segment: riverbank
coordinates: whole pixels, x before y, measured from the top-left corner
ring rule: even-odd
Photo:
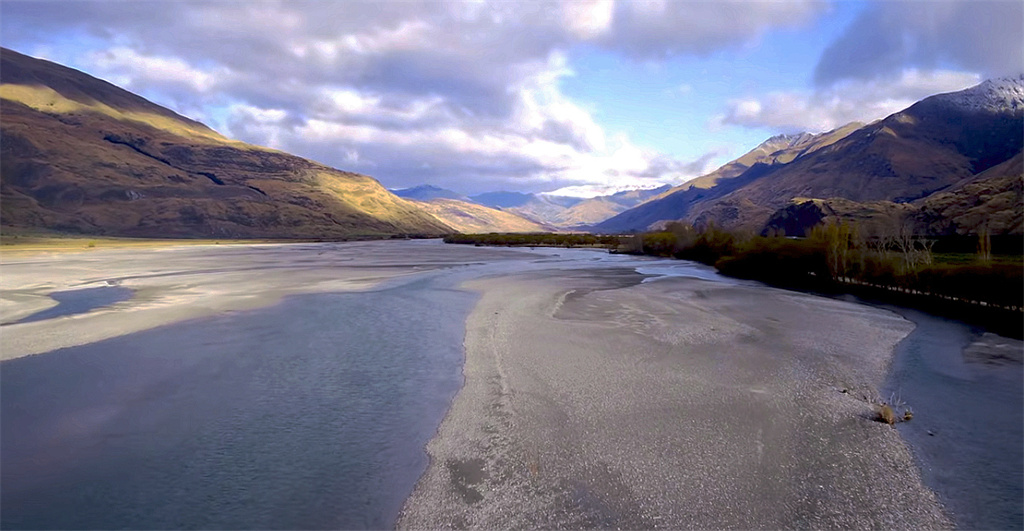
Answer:
[[[427,449],[432,463],[403,509],[399,528],[483,527],[760,528],[827,527],[943,528],[951,526],[931,491],[924,486],[908,449],[896,431],[876,421],[872,403],[887,376],[894,347],[913,327],[892,313],[869,307],[769,288],[721,284],[692,279],[668,279],[646,284],[630,269],[600,271],[554,271],[525,273],[475,281],[467,285],[482,295],[467,322],[465,384]]]

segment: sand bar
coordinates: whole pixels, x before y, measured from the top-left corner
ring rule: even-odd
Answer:
[[[483,297],[467,321],[465,383],[428,450],[432,462],[407,503],[398,525],[402,528],[832,528],[947,528],[951,526],[932,492],[925,487],[897,430],[873,420],[872,399],[886,376],[895,344],[914,326],[894,314],[870,307],[767,288],[678,279],[638,284],[635,272],[624,270],[533,272],[469,282]]]

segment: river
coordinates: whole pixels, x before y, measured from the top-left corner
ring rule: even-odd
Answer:
[[[681,275],[731,283],[706,267],[689,263],[610,255],[592,250],[542,249],[502,253],[462,246],[456,249],[434,241],[291,246],[280,263],[247,265],[246,279],[284,277],[297,262],[306,264],[290,280],[331,277],[332,269],[386,267],[402,271],[359,291],[291,293],[269,306],[197,313],[192,318],[0,363],[0,435],[2,528],[99,529],[212,528],[317,529],[390,527],[428,462],[424,449],[462,383],[464,323],[478,296],[459,287],[463,282],[484,276],[550,268],[632,268],[648,275]],[[960,324],[910,316],[920,327],[899,346],[892,383],[920,417],[899,427],[920,460],[925,478],[965,527],[1021,527],[1021,366],[978,368],[952,375],[928,357],[955,358],[970,335]],[[144,296],[152,287],[135,279],[227,274],[209,265],[222,252],[237,264],[242,255],[283,252],[265,247],[201,252],[206,262],[190,271],[187,265],[200,256],[196,250],[180,250],[183,265],[172,273],[103,275],[82,280],[101,301],[62,287],[53,298],[61,303],[3,327],[41,326],[52,318],[55,332],[65,323],[122,305],[121,318],[131,318],[123,285]],[[38,262],[5,262],[4,274],[29,267],[43,275],[70,258],[55,255]],[[118,291],[103,290],[90,283],[102,277]],[[327,265],[315,260],[325,252],[335,260]],[[173,253],[152,258],[164,263]],[[130,256],[111,252],[105,259]]]

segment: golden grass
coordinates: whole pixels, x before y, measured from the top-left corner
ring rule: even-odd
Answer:
[[[339,173],[324,171],[318,171],[315,175],[316,183],[333,198],[377,219],[389,222],[406,222],[411,212],[422,212],[418,207],[410,202],[388,193],[386,189],[377,181],[369,177],[357,174]]]
[[[152,113],[119,110],[97,101],[87,104],[69,99],[49,87],[12,84],[0,84],[0,98],[20,103],[38,111],[54,114],[66,114],[78,112],[93,112],[105,115],[118,120],[136,122],[192,140],[230,144],[235,147],[250,147],[243,142],[231,140],[208,128],[190,124],[170,117]]]
[[[525,233],[548,232],[547,228],[517,215],[483,206],[450,199],[436,199],[428,202],[418,202],[417,206],[428,212],[440,221],[460,232],[465,233],[497,232],[506,233]]]

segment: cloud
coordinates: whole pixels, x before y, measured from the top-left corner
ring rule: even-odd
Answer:
[[[693,2],[673,0],[629,0],[615,3],[612,28],[597,35],[596,42],[609,49],[619,51],[639,59],[662,59],[684,54],[706,55],[722,49],[755,41],[770,28],[802,26],[827,9],[827,3],[818,0],[768,1],[755,2],[745,1],[699,1]]]
[[[625,136],[609,136],[588,111],[563,94],[559,82],[573,73],[567,57],[576,46],[594,46],[633,60],[662,59],[687,54],[704,54],[753,42],[770,29],[806,24],[824,9],[821,2],[717,2],[570,0],[564,2],[364,1],[327,2],[321,1],[188,2],[30,1],[4,1],[1,33],[4,44],[28,53],[44,50],[54,59],[110,80],[187,115],[211,121],[214,127],[243,140],[282,149],[341,168],[369,173],[391,186],[410,186],[428,181],[470,193],[497,188],[537,190],[573,186],[620,186],[653,185],[693,176],[693,162],[683,162],[636,145]]]
[[[947,0],[939,2],[875,2],[863,11],[838,39],[825,49],[815,69],[814,78],[817,85],[827,86],[841,80],[891,77],[908,68],[928,69],[949,68],[979,73],[984,77],[1006,76],[1024,72],[1024,4],[1018,1],[986,0]]]
[[[870,122],[901,110],[926,97],[938,93],[961,90],[978,83],[983,79],[977,74],[952,71],[923,71],[908,68],[895,78],[844,81],[827,87],[810,90],[774,92],[766,95],[731,100],[725,113],[714,118],[712,128],[727,124],[768,129],[791,133],[827,131],[854,121]]]
[[[219,68],[212,71],[204,71],[193,67],[178,57],[166,57],[146,56],[126,47],[119,46],[100,52],[91,52],[85,60],[98,70],[111,73],[114,79],[120,81],[129,89],[140,89],[147,85],[170,86],[178,86],[194,92],[203,93],[212,90],[219,84],[224,83],[231,73],[227,69]]]

